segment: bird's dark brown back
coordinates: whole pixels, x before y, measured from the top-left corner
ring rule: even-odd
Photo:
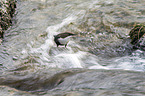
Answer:
[[[58,37],[65,38],[65,37],[73,35],[77,35],[76,34],[69,32],[64,32],[66,33],[61,33],[56,36]]]

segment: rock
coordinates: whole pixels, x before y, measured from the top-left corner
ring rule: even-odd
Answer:
[[[12,23],[12,17],[14,16],[16,5],[16,0],[6,0],[5,2],[3,1],[0,2],[0,38],[1,40],[4,36],[2,35],[4,35],[4,31],[8,29]]]
[[[135,25],[133,29],[130,31],[129,35],[131,39],[131,44],[133,44],[135,49],[141,48],[141,50],[144,46],[145,42],[144,43],[145,39],[144,37],[145,33],[145,25],[140,24],[136,24],[138,25]]]

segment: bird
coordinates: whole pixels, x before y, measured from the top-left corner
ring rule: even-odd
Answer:
[[[57,35],[54,35],[54,40],[57,45],[58,48],[59,45],[63,46],[64,45],[66,47],[69,41],[69,38],[73,36],[73,35],[77,35],[71,32],[64,32]]]

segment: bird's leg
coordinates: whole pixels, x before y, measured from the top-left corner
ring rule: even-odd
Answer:
[[[65,48],[67,45],[68,44],[65,44]]]
[[[58,44],[57,47],[59,46]]]

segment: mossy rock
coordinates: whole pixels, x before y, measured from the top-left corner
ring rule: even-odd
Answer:
[[[4,33],[5,29],[6,30],[11,26],[12,22],[12,17],[14,16],[16,5],[16,0],[2,0],[4,1],[0,1],[0,39],[3,39],[4,35],[3,37]]]
[[[145,25],[140,24],[136,24],[138,25],[135,25],[133,29],[130,31],[129,35],[131,39],[131,44],[136,45],[142,36],[143,37],[145,34]]]

